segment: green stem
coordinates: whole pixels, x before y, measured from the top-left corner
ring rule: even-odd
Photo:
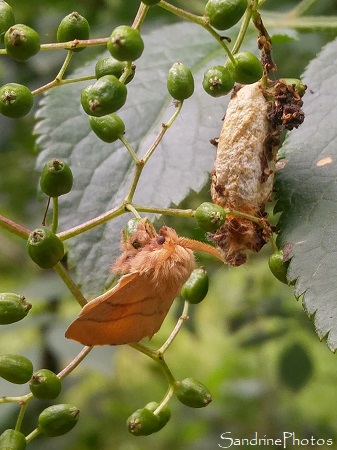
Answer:
[[[52,222],[51,231],[56,234],[58,226],[59,206],[58,197],[53,197],[53,211]]]
[[[4,397],[0,397],[0,404],[11,403],[18,403],[21,399],[21,397],[17,397],[3,396]]]
[[[183,324],[188,318],[189,303],[186,300],[184,303],[184,307],[182,313],[177,322],[177,323],[174,328],[170,335],[166,341],[160,348],[158,351],[162,356],[172,343],[176,337],[180,330]]]
[[[95,75],[89,75],[91,76],[79,77],[78,78],[59,80],[61,79],[56,78],[52,81],[38,88],[31,92],[34,96],[38,95],[52,88],[72,83],[77,83],[83,81],[91,80],[96,79]]]
[[[132,158],[136,165],[137,164],[139,163],[139,159],[137,155],[130,144],[129,143],[123,135],[122,134],[119,138],[126,148],[130,154]]]
[[[50,89],[54,87],[58,86],[72,82],[76,82],[83,81],[83,77],[74,79],[64,80],[63,81],[63,77],[65,73],[74,54],[74,50],[68,50],[66,57],[59,71],[54,80],[39,88],[33,91],[32,92],[33,95],[37,95]],[[95,79],[95,76],[92,76],[88,77],[84,77],[85,80],[90,79]]]
[[[172,397],[174,393],[174,385],[169,385],[169,387],[164,397],[154,412],[155,415],[158,415],[165,406],[169,401]]]
[[[232,55],[236,54],[239,50],[241,46],[247,31],[252,15],[252,8],[248,7],[247,8],[244,14],[243,19],[241,23],[240,29],[233,47],[232,50]],[[236,64],[235,58],[234,60],[234,64]]]
[[[11,403],[23,403],[27,401],[29,401],[32,396],[32,394],[30,393],[22,396],[10,397],[12,396],[6,396],[0,397],[0,404]]]
[[[140,30],[141,27],[145,19],[147,13],[150,8],[151,7],[146,5],[142,3],[141,3],[138,10],[132,25],[132,29],[133,28]]]
[[[273,234],[271,234],[270,239],[271,244],[273,249],[273,252],[278,251],[278,249],[275,238],[274,238]]]
[[[65,72],[71,60],[74,53],[74,51],[72,50],[68,50],[67,55],[65,59],[59,72],[55,78],[57,80],[62,80]]]
[[[213,36],[222,47],[223,47],[229,58],[234,64],[235,61],[231,52],[225,42],[219,34],[212,28],[208,22],[207,18],[203,16],[199,16],[188,12],[173,5],[163,0],[157,5],[168,11],[186,20],[201,26]]]
[[[137,205],[133,204],[132,206],[139,212],[147,212],[157,214],[173,216],[190,218],[194,217],[195,211],[191,209],[183,210],[184,209],[166,208],[158,208],[149,206]]]
[[[140,176],[145,165],[148,161],[161,141],[166,132],[172,125],[178,116],[182,108],[183,102],[179,102],[176,110],[170,119],[166,123],[162,125],[162,128],[155,140],[142,159],[140,161],[137,157],[137,161],[133,158],[136,163],[136,166],[132,183],[129,191],[127,195],[124,200],[124,204],[131,203],[137,187]]]
[[[84,223],[72,228],[60,233],[58,233],[58,237],[62,240],[66,240],[70,238],[74,237],[78,235],[105,223],[114,218],[124,213],[125,213],[125,207],[124,203],[109,211],[98,216]]]
[[[150,357],[159,364],[165,375],[168,381],[170,388],[167,393],[164,399],[156,410],[157,414],[161,410],[171,397],[174,391],[175,379],[164,359],[164,353],[170,346],[178,334],[183,324],[188,318],[189,303],[185,300],[183,311],[170,335],[163,345],[157,350],[153,350],[150,348],[140,343],[128,344],[133,348],[145,354]]]
[[[164,359],[164,356],[158,351],[153,350],[146,346],[140,343],[135,343],[131,344],[127,344],[131,347],[144,354],[145,354],[154,360],[161,368],[165,375],[170,386],[174,386],[176,380],[171,372]]]
[[[145,165],[150,158],[157,147],[163,138],[163,137],[167,131],[172,125],[178,116],[182,108],[183,102],[178,102],[178,106],[176,110],[170,119],[164,124],[162,124],[162,128],[155,140],[144,156],[142,160],[144,164]]]
[[[161,355],[156,359],[155,360],[161,368],[170,386],[174,387],[176,381],[172,373],[164,359],[165,358]]]
[[[141,217],[138,212],[136,208],[131,204],[127,204],[126,203],[125,208],[128,210],[133,213],[136,218],[141,218]]]
[[[29,402],[33,397],[33,394],[29,394],[26,396],[26,400],[22,402],[20,402],[21,406],[16,423],[15,428],[16,431],[20,431],[23,419]]]
[[[127,195],[124,200],[124,204],[128,204],[131,203],[137,187],[139,179],[141,175],[144,165],[145,165],[143,160],[139,160],[136,164],[135,170],[131,186]]]
[[[26,440],[27,444],[29,442],[38,436],[41,432],[41,431],[38,427],[36,428],[30,433],[26,436]]]
[[[173,5],[163,0],[156,6],[159,6],[175,15],[193,23],[203,26],[207,23],[205,17],[196,15],[188,12]]]
[[[84,81],[92,80],[96,80],[96,76],[94,75],[87,75],[89,76],[85,76],[76,78],[63,79],[60,84],[61,85],[69,84],[74,83],[76,83]]]
[[[54,269],[66,285],[77,301],[80,305],[81,307],[85,306],[86,303],[87,305],[87,301],[76,284],[75,283],[71,278],[60,261],[54,267]]]
[[[108,41],[109,38],[96,38],[98,39],[80,40],[75,40],[61,43],[57,43],[43,44],[41,45],[40,49],[45,51],[48,50],[55,50],[62,49],[69,50],[69,48],[75,48],[92,46],[105,45]]]
[[[18,224],[2,215],[0,215],[0,227],[26,240],[27,240],[29,235],[32,231],[23,226]]]
[[[94,347],[91,347],[85,346],[75,358],[61,371],[57,375],[59,379],[63,379],[64,378],[72,372],[83,360],[89,353],[93,348]]]
[[[143,344],[139,343],[133,343],[131,344],[127,344],[131,347],[134,348],[144,354],[145,354],[153,359],[156,359],[157,353],[156,355],[156,351]]]
[[[133,63],[130,61],[128,61],[125,66],[122,74],[119,79],[124,85],[126,82],[126,81],[130,75],[134,72],[135,68],[134,66],[133,68]]]
[[[233,64],[236,64],[236,62],[233,56],[233,52],[231,52],[227,45],[225,40],[208,24],[203,24],[205,25],[202,25],[204,29],[210,33],[223,48],[225,51],[228,57]]]

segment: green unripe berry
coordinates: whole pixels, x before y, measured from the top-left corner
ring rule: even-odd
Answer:
[[[212,232],[210,231],[215,231],[223,225],[226,219],[226,213],[222,207],[218,205],[214,204],[210,202],[204,202],[196,209],[195,213],[195,217],[198,223],[198,226],[205,231]]]
[[[109,75],[113,75],[119,79],[124,72],[127,64],[127,62],[123,61],[119,61],[111,57],[110,58],[106,58],[98,60],[95,66],[95,75],[97,79],[101,78],[102,76]],[[125,81],[125,84],[128,84],[133,78],[135,74],[135,64],[131,68],[132,72]]]
[[[236,63],[234,66],[230,61],[226,66],[232,75],[232,76],[237,83],[246,84],[251,84],[256,82],[262,78],[263,72],[263,68],[261,63],[259,59],[251,52],[244,51],[233,55]]]
[[[226,30],[230,28],[236,24],[240,20],[244,13],[247,7],[247,0],[209,0],[205,7],[205,14],[209,19],[211,25],[215,28],[219,30]]]
[[[12,8],[9,4],[2,0],[0,0],[0,41],[3,41],[3,36],[6,31],[13,25],[15,24],[15,19],[14,14]]]
[[[219,97],[228,94],[234,85],[234,80],[231,74],[227,68],[223,66],[215,66],[205,71],[203,81],[203,87],[206,92],[210,95],[214,97]]]
[[[58,197],[62,195],[67,194],[71,189],[73,185],[73,176],[72,172],[70,168],[64,161],[57,159],[53,159],[46,163],[43,168],[41,173],[40,182],[40,186],[43,192],[47,195],[51,197]]]
[[[106,75],[97,80],[95,84],[88,86],[82,90],[81,97],[81,103],[84,110],[88,115],[99,117],[115,112],[123,106],[126,100],[127,94],[127,89],[124,84],[119,81],[114,75]]]
[[[32,375],[33,371],[33,367],[32,362],[28,359],[22,356],[13,354],[5,354],[0,356],[0,377],[12,383],[17,384],[22,384],[27,383],[30,379]]]
[[[288,85],[289,86],[293,86],[298,92],[301,98],[304,95],[307,88],[307,87],[300,79],[290,78],[282,78],[278,81],[280,81]]]
[[[19,118],[24,116],[28,114],[32,108],[34,101],[33,95],[29,89],[25,86],[20,84],[14,83],[10,83],[3,85],[0,89],[0,113],[8,117],[15,118]]]
[[[269,262],[268,260],[269,267],[271,271],[276,278],[283,283],[288,284],[287,276],[287,272],[289,265],[289,261],[284,261],[284,255],[282,250],[276,250],[269,258]]]
[[[146,436],[158,431],[158,419],[156,415],[151,410],[146,408],[136,410],[127,420],[128,431],[132,434],[136,436]]]
[[[72,13],[63,18],[57,30],[57,42],[66,42],[74,40],[85,40],[89,39],[90,33],[90,27],[88,21],[82,16],[77,12],[72,12]],[[70,47],[68,48],[76,52],[82,51],[86,47]]]
[[[167,88],[170,94],[175,100],[182,101],[187,99],[193,94],[194,90],[194,79],[192,73],[188,67],[181,63],[177,61],[171,68],[168,73],[167,82]]]
[[[0,449],[3,450],[24,450],[26,449],[26,445],[27,443],[24,435],[20,432],[13,429],[6,429],[0,436]]]
[[[34,262],[40,267],[45,269],[49,269],[55,266],[55,264],[63,258],[64,254],[64,246],[61,240],[51,231],[47,229],[35,229],[29,236],[27,242],[27,250],[29,255]]]
[[[161,1],[159,0],[142,0],[143,3],[148,6],[153,6],[159,3]]]
[[[184,299],[190,303],[195,304],[200,303],[206,296],[208,292],[209,282],[207,273],[205,267],[201,267],[194,270],[187,281],[186,281],[181,290],[181,294]]]
[[[78,421],[80,412],[78,408],[69,404],[56,404],[58,405],[53,405],[43,410],[39,416],[38,421],[38,428],[46,435],[52,437],[63,435],[67,433],[75,426]]]
[[[107,47],[111,55],[116,59],[120,61],[133,61],[137,59],[142,55],[144,48],[144,43],[140,34],[139,31],[129,26],[123,25],[116,27],[110,36],[107,45]]]
[[[160,411],[158,414],[155,414],[158,420],[158,427],[156,431],[158,431],[163,428],[170,419],[171,415],[171,413],[167,405],[165,405]],[[158,408],[159,404],[159,403],[153,401],[144,406],[146,407],[144,408],[148,409],[153,412]]]
[[[98,60],[95,66],[95,75],[97,79],[101,78],[102,76],[109,75],[113,75],[117,78],[119,78],[122,74],[124,70],[126,64],[127,63],[123,61],[119,61],[114,58],[110,57],[107,58],[105,58]]]
[[[4,40],[7,53],[10,56],[15,60],[20,61],[24,61],[28,59],[38,53],[40,49],[40,38],[38,33],[33,29],[23,24],[18,24],[10,27],[5,34]]]
[[[25,297],[12,293],[0,293],[0,325],[10,324],[21,320],[27,315],[32,306],[30,303],[26,302]]]
[[[57,398],[60,393],[62,388],[62,384],[60,380],[55,373],[47,369],[41,369],[33,374],[29,386],[32,393],[35,397],[40,399],[49,400]]]
[[[115,114],[110,114],[101,117],[97,117],[91,116],[89,118],[91,128],[98,137],[105,142],[111,143],[117,140],[124,134],[125,130],[125,126],[123,121],[120,117]]]
[[[186,378],[186,379],[176,382],[176,388],[175,392],[176,396],[180,402],[187,406],[195,408],[199,408],[207,406],[212,400],[212,396],[206,387],[200,382],[192,378]]]

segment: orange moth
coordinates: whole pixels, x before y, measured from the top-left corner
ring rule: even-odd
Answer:
[[[107,345],[118,345],[138,342],[145,337],[151,338],[160,328],[175,298],[179,293],[182,286],[187,280],[194,269],[195,263],[193,251],[204,251],[223,261],[223,258],[218,250],[208,244],[178,236],[175,230],[166,226],[162,226],[158,234],[150,222],[145,218],[140,220],[134,233],[130,237],[122,236],[122,248],[123,252],[112,267],[112,272],[122,275],[117,285],[105,293],[86,304],[75,321],[68,327],[65,336],[88,346]]]

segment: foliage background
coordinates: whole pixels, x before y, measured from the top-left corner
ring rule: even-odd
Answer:
[[[299,302],[294,299],[291,289],[275,280],[267,268],[268,246],[258,255],[251,257],[247,266],[236,269],[223,269],[209,261],[199,260],[212,270],[210,292],[206,301],[192,309],[191,319],[168,354],[168,362],[177,378],[193,376],[204,382],[213,393],[213,402],[204,410],[191,410],[175,402],[171,401],[172,419],[160,433],[147,438],[130,437],[125,428],[125,420],[131,412],[152,400],[160,400],[166,388],[163,378],[151,362],[128,347],[95,350],[66,382],[60,401],[76,404],[81,410],[81,419],[78,426],[68,435],[48,441],[48,448],[117,450],[168,449],[206,449],[218,448],[220,434],[230,430],[235,437],[252,437],[255,431],[270,437],[278,437],[284,431],[293,431],[300,439],[311,435],[337,440],[335,404],[337,395],[335,388],[337,380],[335,356],[319,341]],[[77,353],[78,346],[70,342],[65,347],[62,335],[66,326],[77,311],[60,281],[49,272],[43,274],[28,261],[23,243],[2,231],[0,251],[0,291],[14,290],[25,295],[34,305],[31,317],[0,334],[0,353],[20,353],[32,359],[35,367],[47,367],[57,371]],[[34,139],[31,135],[34,118],[30,115],[19,122],[0,117],[0,212],[32,228],[38,226],[45,204],[36,200],[38,175],[35,170],[36,152]],[[62,17],[74,10],[89,18],[93,37],[107,36],[115,25],[132,21],[139,1],[129,0],[127,8],[122,0],[81,1],[36,1],[33,8],[29,2],[18,0],[13,3],[18,23],[26,23],[40,31],[43,43],[53,42],[58,24]],[[329,34],[296,32],[299,39],[274,45],[274,54],[281,76],[297,77],[325,43],[335,37]],[[62,61],[52,53],[45,52],[23,66],[6,57],[0,59],[0,84],[12,81],[25,83],[33,89],[52,79]],[[144,27],[151,29],[173,21],[174,17],[154,7]],[[17,412],[8,405],[2,405],[0,411],[0,429],[12,426]],[[41,401],[31,406],[24,427],[28,433],[35,425],[38,412],[48,406]],[[323,0],[310,10],[311,14],[337,14],[337,4]],[[194,207],[208,199],[208,186],[200,193],[191,195],[185,202],[185,207]],[[192,235],[195,225],[165,218],[167,224],[178,228],[180,233]],[[205,1],[185,1],[171,2],[201,14]],[[87,49],[71,61],[74,69],[95,55],[95,49]],[[285,1],[269,0],[266,6],[271,9],[286,9],[295,5],[297,1]],[[0,396],[24,393],[21,387],[16,390],[8,383],[0,382]],[[177,303],[162,332],[163,337],[173,323],[173,316],[180,314]],[[39,438],[29,445],[36,450],[45,448],[46,440]],[[295,362],[289,359],[289,348],[294,348]],[[284,359],[289,370],[285,373],[281,368]],[[154,342],[162,341],[158,335]]]

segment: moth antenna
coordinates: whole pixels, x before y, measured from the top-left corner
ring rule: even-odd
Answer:
[[[207,253],[215,257],[223,262],[224,262],[224,258],[223,256],[218,249],[206,243],[191,239],[183,237],[179,237],[177,244],[183,247],[188,248],[194,251],[202,251]]]

